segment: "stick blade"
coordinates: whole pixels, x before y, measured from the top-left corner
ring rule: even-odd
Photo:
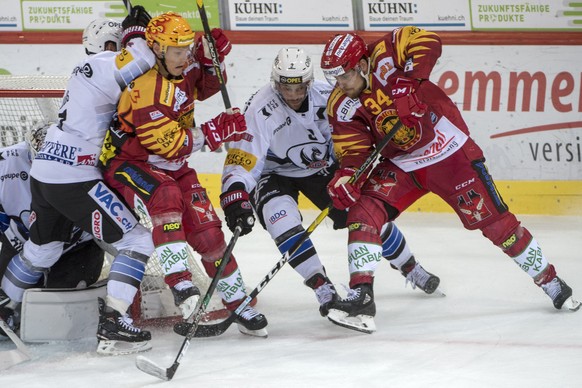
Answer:
[[[143,372],[158,378],[162,380],[168,381],[174,376],[169,376],[168,369],[161,367],[155,363],[144,356],[136,356],[136,367]]]

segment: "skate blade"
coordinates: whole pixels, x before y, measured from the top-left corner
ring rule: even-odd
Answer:
[[[196,296],[192,296],[179,305],[179,308],[182,314],[184,320],[187,321],[191,319],[197,310],[198,300],[199,302],[200,296],[198,295],[194,295]]]
[[[564,303],[562,306],[562,307],[574,312],[579,310],[581,306],[582,303],[576,300],[572,297],[569,297]]]
[[[334,309],[330,309],[327,318],[333,323],[339,326],[364,333],[371,334],[376,331],[376,327],[373,316],[363,315],[359,315],[352,317],[348,316],[346,312],[340,310]]]
[[[431,294],[428,295],[432,295],[438,297],[446,297],[446,295],[440,288],[436,288]]]
[[[135,342],[131,342],[111,340],[99,340],[98,342],[97,353],[104,355],[125,355],[138,353],[147,351],[153,348],[149,341]]]
[[[238,328],[241,333],[246,335],[264,338],[268,338],[268,333],[266,328],[261,329],[257,330],[250,330],[245,327],[241,324],[237,324]]]
[[[136,356],[136,367],[140,370],[146,373],[159,378],[166,381],[169,381],[171,377],[168,375],[168,371],[164,368],[157,365],[157,364],[143,356]]]

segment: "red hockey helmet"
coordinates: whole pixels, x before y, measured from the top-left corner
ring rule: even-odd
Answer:
[[[321,61],[321,67],[326,78],[330,84],[335,85],[336,81],[335,77],[343,74],[355,67],[361,58],[367,54],[367,46],[365,42],[361,37],[354,33],[340,34],[336,35],[329,40],[324,49]]]

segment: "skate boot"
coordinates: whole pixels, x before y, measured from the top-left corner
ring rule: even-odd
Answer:
[[[191,281],[187,280],[183,280],[178,283],[173,287],[171,289],[174,299],[175,305],[180,308],[184,320],[188,320],[192,316],[196,309],[196,307],[200,297],[200,291]]]
[[[322,317],[326,317],[329,312],[329,306],[338,300],[339,298],[336,291],[334,286],[328,278],[320,273],[317,273],[311,277],[304,282],[309,287],[314,290],[317,299],[320,304],[319,311]]]
[[[10,330],[14,332],[18,332],[20,324],[19,304],[12,302],[8,296],[0,288],[0,319],[4,321]],[[1,327],[0,330],[0,337],[7,337],[7,335]]]
[[[572,297],[572,289],[561,279],[556,275],[552,280],[544,284],[541,284],[541,287],[548,296],[552,299],[554,307],[557,309],[561,309],[564,307],[572,311],[577,311],[580,307],[581,303]]]
[[[97,333],[98,344],[97,353],[109,355],[114,355],[129,354],[146,351],[151,349],[151,345],[148,341],[152,339],[149,331],[144,331],[132,325],[133,321],[127,314],[122,315],[117,311],[107,306],[102,298],[98,298],[99,310],[100,315]]]
[[[329,308],[328,319],[334,323],[340,326],[370,334],[376,330],[374,319],[376,313],[376,309],[373,294],[373,287],[371,283],[357,284],[354,288],[349,290],[346,298],[338,300],[330,304]]]
[[[417,287],[419,288],[427,294],[432,294],[437,290],[440,283],[440,278],[428,272],[415,260],[414,256],[411,257],[402,267],[401,274],[406,277],[406,284],[411,283],[413,290]]]
[[[260,313],[248,304],[238,315],[235,320],[241,333],[253,336],[264,337],[265,339],[268,335],[266,328],[268,323],[266,317]]]

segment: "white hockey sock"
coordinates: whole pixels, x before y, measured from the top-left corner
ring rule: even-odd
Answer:
[[[382,258],[382,246],[376,244],[356,242],[348,243],[348,261],[350,274],[356,273],[367,272],[374,273],[379,262]]]
[[[186,271],[188,270],[188,246],[186,242],[182,241],[176,241],[157,246],[156,246],[155,250],[158,256],[164,275]]]
[[[549,264],[536,240],[532,238],[528,246],[518,255],[511,258],[516,262],[520,268],[526,272],[533,278],[535,278],[543,272]]]
[[[221,297],[224,302],[229,303],[243,299],[246,295],[245,285],[239,268],[238,268],[227,276],[220,279],[217,285],[217,291]]]

